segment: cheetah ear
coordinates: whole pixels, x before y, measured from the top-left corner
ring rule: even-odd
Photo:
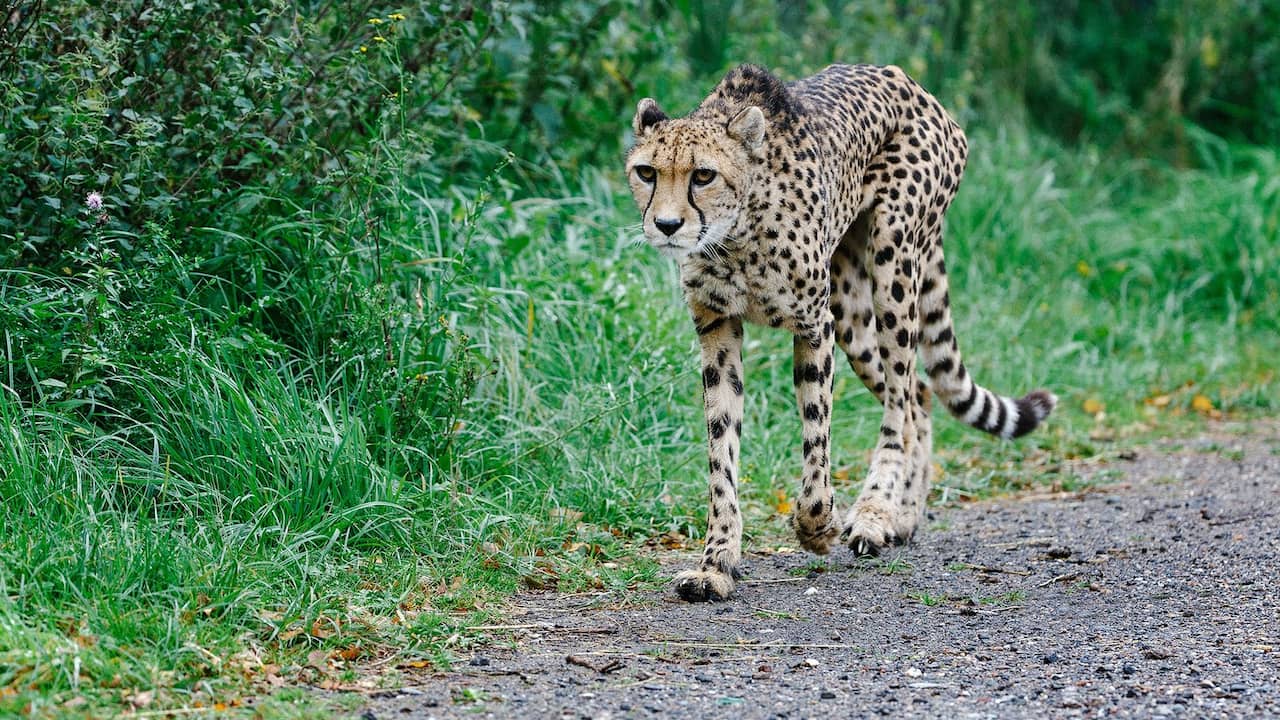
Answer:
[[[753,156],[758,156],[763,145],[765,130],[765,120],[761,109],[756,106],[749,106],[737,114],[728,124],[726,129],[729,136],[741,142]]]
[[[633,131],[638,138],[658,123],[668,119],[667,115],[659,108],[655,100],[651,98],[644,98],[638,103],[636,112],[633,121]]]

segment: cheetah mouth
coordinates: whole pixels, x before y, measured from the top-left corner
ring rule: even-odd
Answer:
[[[652,243],[653,247],[666,257],[677,259],[681,258],[691,253],[695,248],[669,241],[658,243]]]

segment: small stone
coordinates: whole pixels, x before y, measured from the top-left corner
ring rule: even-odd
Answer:
[[[820,692],[820,699],[836,699],[836,694],[829,690],[824,690]]]
[[[810,596],[818,594],[819,590],[815,587],[811,586],[803,592],[803,595]]]
[[[920,678],[923,674],[921,670],[917,668],[913,667],[908,667],[904,672],[905,675],[912,678]]]
[[[476,656],[471,659],[469,663],[472,666],[477,666],[481,667],[488,666],[491,664],[489,659],[483,656]]]

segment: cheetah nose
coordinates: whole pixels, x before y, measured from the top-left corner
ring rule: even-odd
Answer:
[[[684,219],[665,219],[659,218],[654,220],[655,226],[667,236],[673,235],[684,223]]]

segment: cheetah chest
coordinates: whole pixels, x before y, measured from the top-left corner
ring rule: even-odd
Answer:
[[[682,264],[681,273],[686,300],[694,308],[703,308],[722,315],[743,318],[750,323],[787,329],[792,332],[804,332],[819,325],[827,310],[829,296],[827,259],[816,253],[803,253],[784,246],[774,245],[763,238],[717,259],[691,257]]]

